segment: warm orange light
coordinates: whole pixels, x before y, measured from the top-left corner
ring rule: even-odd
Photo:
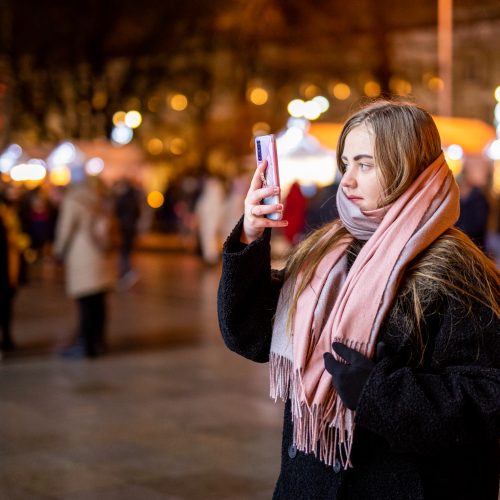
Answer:
[[[312,122],[308,132],[312,135],[317,138],[322,145],[332,150],[335,150],[343,125],[342,123],[338,123]]]
[[[50,170],[49,175],[49,179],[52,184],[58,186],[65,186],[70,182],[71,178],[71,173],[70,169],[66,166],[60,166]]]
[[[147,143],[146,147],[147,147],[148,152],[154,155],[157,155],[162,153],[163,149],[163,142],[158,138],[151,138]]]
[[[494,127],[481,120],[477,119],[454,117],[433,116],[436,125],[440,134],[442,144],[444,147],[454,144],[460,145],[466,155],[479,155],[483,154],[485,149],[490,142],[496,138],[496,132]],[[331,149],[335,150],[343,124],[341,123],[318,123],[314,122],[310,124],[309,133],[316,137],[322,145]]]
[[[401,78],[397,77],[392,77],[389,83],[390,89],[396,94],[404,96],[410,94],[412,90],[412,86],[410,82]]]
[[[478,119],[438,116],[433,116],[441,137],[441,141],[444,146],[448,146],[452,144],[457,144],[461,146],[465,154],[483,154],[486,147],[497,136],[494,127],[483,121]]]
[[[152,208],[158,208],[162,206],[164,202],[164,197],[162,193],[158,191],[153,191],[149,193],[147,197],[147,201],[148,205]]]
[[[438,91],[442,91],[444,88],[444,82],[441,78],[437,77],[433,77],[428,80],[427,85],[430,90],[438,92]]]
[[[117,111],[119,112],[115,112],[112,118],[113,123],[115,126],[119,126],[121,124],[125,123],[125,121],[126,113],[123,111]]]
[[[186,96],[182,94],[177,94],[173,96],[172,96],[170,100],[170,105],[173,110],[177,111],[181,111],[187,108],[188,102],[188,100]]]
[[[187,145],[185,140],[181,138],[174,138],[170,143],[170,152],[175,155],[180,155],[184,153],[186,149]]]
[[[258,122],[254,124],[252,128],[252,132],[254,136],[258,134],[259,133],[263,133],[267,134],[269,133],[271,129],[269,124],[265,122]]]
[[[256,87],[256,88],[251,89],[248,96],[250,101],[254,104],[257,105],[261,105],[265,104],[268,100],[269,95],[268,94],[268,93],[265,89],[260,87]]]
[[[311,99],[321,93],[321,90],[317,85],[313,84],[308,84],[305,88],[303,93],[306,99]]]
[[[379,84],[375,81],[367,81],[364,85],[364,92],[366,96],[371,97],[378,97],[381,93],[381,88]]]
[[[351,89],[350,88],[347,84],[343,83],[339,83],[335,85],[334,86],[332,92],[335,98],[336,98],[340,100],[344,100],[348,99],[351,93]]]

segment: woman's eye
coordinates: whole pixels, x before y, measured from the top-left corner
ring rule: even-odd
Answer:
[[[359,164],[359,166],[362,171],[366,171],[370,169],[371,167],[372,169],[372,165],[368,164]]]

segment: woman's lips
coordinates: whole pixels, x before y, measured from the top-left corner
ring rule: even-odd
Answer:
[[[361,197],[353,196],[347,196],[347,198],[351,201],[355,202],[363,199]]]

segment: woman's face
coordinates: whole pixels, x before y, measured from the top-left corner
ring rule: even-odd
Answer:
[[[362,124],[353,129],[347,134],[341,158],[345,171],[340,184],[346,197],[363,211],[369,211],[378,208],[382,199],[384,190],[377,167],[375,163],[373,149],[373,135],[370,127]]]

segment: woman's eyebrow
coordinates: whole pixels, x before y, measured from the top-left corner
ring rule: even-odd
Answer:
[[[373,159],[373,156],[366,154],[361,154],[353,157],[354,162],[355,161],[359,161],[358,160],[366,158],[369,159]],[[341,159],[346,160],[347,160],[347,157],[343,155],[342,154]]]

